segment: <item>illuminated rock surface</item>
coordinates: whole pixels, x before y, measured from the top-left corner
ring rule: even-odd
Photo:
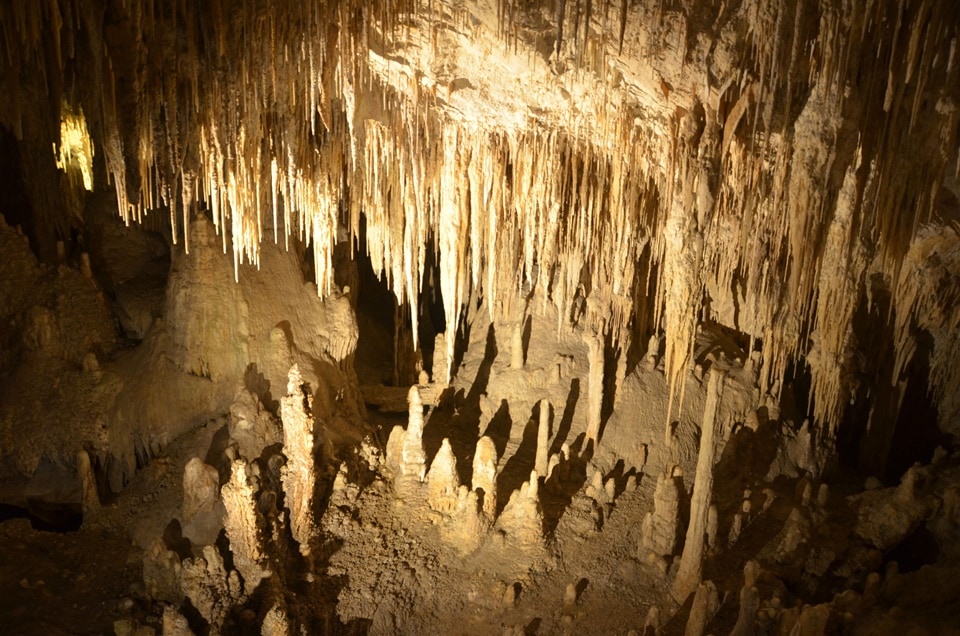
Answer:
[[[287,0],[215,1],[45,0],[0,3],[0,163],[8,185],[0,195],[0,594],[0,622],[10,633],[645,633],[897,633],[960,629],[960,455],[960,203],[960,4],[935,0],[552,1]]]

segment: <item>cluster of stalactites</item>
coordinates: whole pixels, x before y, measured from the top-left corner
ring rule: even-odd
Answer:
[[[439,8],[412,0],[397,0],[372,7],[361,0],[247,3],[242,11],[228,11],[222,2],[127,3],[118,8],[130,15],[124,60],[89,3],[78,0],[49,0],[1,7],[8,65],[61,76],[81,40],[91,47],[100,102],[83,108],[104,138],[99,144],[125,220],[139,219],[143,210],[168,206],[175,240],[200,202],[206,205],[236,265],[259,262],[260,242],[295,236],[313,245],[319,294],[333,289],[332,249],[340,233],[356,240],[365,215],[367,250],[415,321],[429,250],[434,248],[447,323],[446,346],[451,355],[462,307],[475,292],[496,317],[519,290],[537,289],[541,301],[556,304],[561,323],[577,322],[623,342],[641,303],[666,335],[665,364],[672,388],[682,397],[708,279],[746,299],[753,326],[743,328],[763,340],[762,389],[775,391],[786,370],[816,343],[811,365],[818,420],[838,420],[850,374],[837,371],[849,359],[851,322],[869,263],[877,263],[892,286],[918,223],[929,216],[944,167],[956,157],[958,110],[950,87],[960,85],[957,7],[937,0],[836,7],[825,1],[746,3],[738,11],[751,26],[741,73],[721,88],[705,83],[694,103],[655,123],[618,111],[596,122],[596,130],[538,126],[493,129],[457,118],[415,79],[398,88],[371,66],[371,57],[414,40],[402,34],[445,18]],[[500,20],[515,23],[517,3],[500,3]],[[6,120],[16,119],[8,102],[0,111]],[[656,288],[653,306],[640,296]]]

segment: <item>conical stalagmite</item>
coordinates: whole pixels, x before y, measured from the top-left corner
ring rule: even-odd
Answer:
[[[444,438],[440,448],[433,460],[429,472],[426,477],[427,494],[430,507],[441,512],[451,512],[457,507],[460,485],[456,467],[456,460],[448,438]]]
[[[491,438],[484,436],[478,440],[473,460],[472,492],[482,493],[482,510],[486,518],[492,522],[497,506],[496,490],[497,486],[497,452],[495,444]]]
[[[414,385],[410,387],[408,394],[408,425],[401,444],[401,458],[400,467],[401,475],[408,477],[413,477],[422,483],[426,472],[426,458],[422,440],[424,420],[422,400],[418,386]]]
[[[658,477],[654,497],[654,510],[647,514],[642,523],[641,547],[639,556],[643,559],[651,555],[658,556],[669,556],[673,554],[677,544],[677,527],[680,501],[682,494],[682,480],[674,475],[676,468],[670,472]]]
[[[96,514],[100,509],[100,501],[95,476],[92,469],[89,454],[84,450],[77,452],[77,471],[80,478],[82,510],[84,518],[89,518]]]
[[[523,483],[520,489],[512,493],[509,500],[497,521],[496,528],[505,533],[508,542],[521,546],[533,547],[541,545],[543,540],[543,520],[538,491],[538,476],[536,471],[532,471],[529,480]]]

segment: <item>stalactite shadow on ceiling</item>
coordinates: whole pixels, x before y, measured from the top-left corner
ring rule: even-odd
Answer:
[[[15,134],[59,128],[24,124],[48,111],[29,109],[40,92],[84,112],[127,223],[157,209],[168,208],[174,239],[188,236],[185,226],[199,204],[207,208],[236,264],[259,263],[260,242],[295,235],[313,244],[319,294],[332,291],[332,248],[342,224],[357,238],[361,213],[367,217],[367,249],[400,299],[416,308],[428,249],[439,250],[440,282],[448,322],[447,347],[452,352],[461,307],[476,289],[494,317],[505,313],[512,294],[527,284],[567,315],[586,293],[586,326],[627,347],[644,277],[656,272],[655,326],[665,330],[668,378],[680,400],[707,288],[729,290],[742,301],[734,326],[763,341],[761,388],[775,393],[790,364],[807,358],[813,378],[814,415],[832,427],[839,421],[856,373],[850,322],[874,272],[892,289],[917,228],[931,220],[944,169],[958,169],[958,5],[935,0],[889,3],[747,2],[719,13],[712,3],[687,3],[677,11],[626,2],[569,2],[540,7],[504,0],[489,8],[416,2],[247,2],[240,11],[226,3],[47,0],[6,3],[1,7],[5,87],[0,118]],[[494,43],[497,53],[532,69],[557,87],[596,86],[592,102],[520,117],[496,115],[511,94],[522,104],[524,87],[505,88],[474,116],[452,106],[453,82],[430,62],[444,54],[442,43]],[[636,95],[651,93],[636,69],[659,72],[658,100],[638,104]],[[539,59],[531,24],[544,29],[550,60]],[[911,323],[900,315],[898,347],[909,348]],[[57,140],[26,138],[24,144],[48,147]],[[671,55],[683,61],[676,69],[663,66]]]

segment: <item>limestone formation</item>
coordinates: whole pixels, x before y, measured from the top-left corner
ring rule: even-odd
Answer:
[[[719,609],[718,593],[715,585],[710,581],[704,581],[698,585],[691,607],[685,630],[685,636],[703,636],[706,632],[706,627]]]
[[[193,631],[189,628],[189,624],[186,618],[173,606],[166,605],[163,612],[161,632],[162,636],[193,636]]]
[[[231,438],[237,442],[241,456],[250,461],[258,459],[265,448],[275,443],[282,441],[281,431],[274,420],[263,408],[258,398],[245,388],[239,388],[230,407],[230,415],[229,430]]]
[[[549,477],[550,472],[548,468],[549,460],[549,449],[551,406],[548,400],[544,399],[539,402],[539,422],[537,436],[537,444],[535,460],[535,469],[539,475]]]
[[[77,452],[76,460],[77,466],[77,472],[80,479],[82,512],[85,518],[91,517],[97,514],[100,509],[100,499],[95,477],[91,466],[89,454],[84,450]]]
[[[154,1],[24,0],[0,3],[0,172],[0,513],[0,563],[12,584],[0,617],[5,632],[147,633],[162,624],[164,632],[433,634],[677,632],[687,606],[689,634],[729,630],[740,587],[736,633],[934,633],[960,602],[955,566],[960,556],[960,223],[960,3],[953,0],[533,1],[386,0]],[[910,468],[898,488],[883,487],[896,469],[931,458],[933,465]],[[124,564],[142,563],[143,585],[129,587]],[[80,503],[84,528],[48,536],[37,528],[73,529]]]
[[[144,586],[148,598],[158,601],[163,601],[176,604],[182,600],[183,596],[180,585],[181,567],[181,561],[177,554],[168,549],[162,538],[156,538],[144,553],[142,574]]]
[[[400,444],[401,458],[399,463],[401,476],[415,478],[419,483],[424,480],[426,472],[426,457],[424,452],[422,438],[424,421],[423,406],[418,386],[414,385],[410,387],[408,395],[409,413],[407,428]]]
[[[641,533],[641,546],[640,555],[643,559],[646,555],[669,556],[674,554],[677,541],[677,528],[680,500],[682,493],[682,480],[673,476],[673,471],[667,474],[658,476],[656,488],[654,495],[654,510],[647,514],[643,521]]]
[[[520,489],[513,492],[510,498],[496,522],[496,528],[505,534],[509,543],[521,547],[535,547],[541,545],[543,541],[543,520],[538,492],[539,488],[539,481],[536,471],[531,471],[529,480],[523,483]]]
[[[291,532],[303,556],[310,554],[310,543],[316,533],[312,509],[315,487],[314,420],[309,410],[313,404],[304,394],[304,387],[298,366],[294,365],[289,371],[286,397],[281,398],[281,419],[283,423],[283,451],[287,460],[281,470],[281,479],[285,496],[284,501],[289,514]]]
[[[586,439],[596,445],[599,440],[603,394],[604,346],[603,334],[591,334],[584,336],[587,347],[589,369],[587,393],[587,422]]]
[[[486,436],[481,437],[478,441],[473,460],[472,482],[471,487],[473,492],[482,494],[482,512],[487,519],[493,521],[497,507],[497,474],[496,470],[497,462],[497,451],[493,440]]]
[[[713,470],[716,453],[716,440],[718,425],[717,416],[723,391],[725,373],[712,366],[709,373],[707,396],[701,428],[699,451],[693,489],[690,502],[690,517],[679,568],[672,590],[674,598],[681,601],[694,591],[700,582],[703,555],[713,492]]]
[[[290,636],[291,634],[289,623],[285,609],[279,603],[273,605],[264,618],[261,627],[261,636]]]
[[[431,508],[441,512],[449,513],[457,509],[460,485],[456,467],[456,460],[449,439],[444,438],[440,448],[433,461],[426,477],[427,497]]]
[[[265,557],[261,545],[261,521],[255,505],[256,479],[252,474],[248,465],[243,459],[237,459],[232,463],[230,481],[223,486],[221,494],[226,510],[224,526],[230,545],[234,565],[243,582],[243,592],[248,595],[253,593],[262,579],[270,575],[270,571],[263,567]]]
[[[185,465],[183,479],[183,501],[181,507],[181,521],[187,524],[199,514],[213,511],[220,495],[219,476],[215,468],[205,463],[199,457],[194,457]]]
[[[230,609],[244,598],[243,587],[236,571],[226,572],[223,562],[215,546],[204,546],[203,555],[184,561],[180,574],[180,587],[184,595],[210,626],[212,633],[219,633]]]

